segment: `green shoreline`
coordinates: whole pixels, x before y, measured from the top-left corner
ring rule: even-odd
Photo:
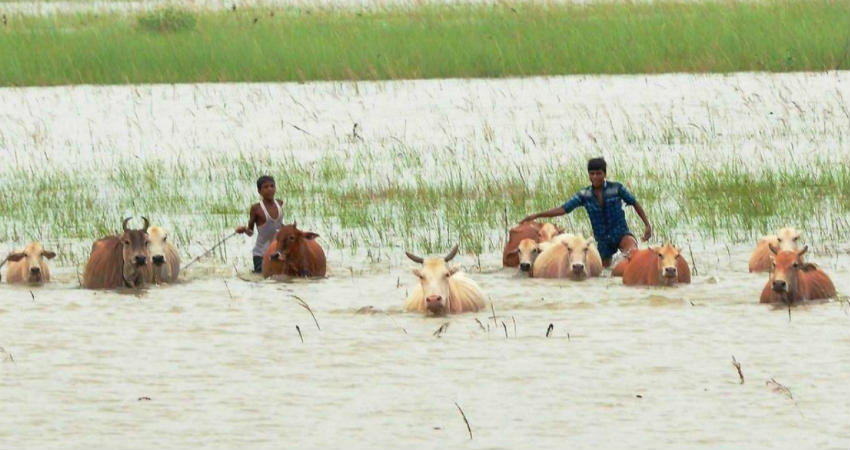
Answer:
[[[425,5],[374,10],[238,9],[234,11],[177,11],[189,18],[184,31],[170,32],[148,31],[139,15],[82,13],[42,16],[12,15],[0,31],[0,86],[200,82],[245,82],[533,76],[537,75],[763,71],[774,72],[848,69],[848,21],[850,5],[842,0],[740,2],[722,0],[696,3],[663,2],[632,4],[549,5],[534,3],[450,6]]]

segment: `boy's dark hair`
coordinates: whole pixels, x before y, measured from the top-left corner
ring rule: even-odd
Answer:
[[[587,170],[590,171],[599,170],[606,173],[607,166],[605,161],[603,157],[599,157],[595,158],[592,158],[588,160]]]
[[[261,189],[263,184],[267,182],[270,182],[275,183],[275,181],[273,177],[267,175],[263,175],[258,178],[256,183],[258,191]]]

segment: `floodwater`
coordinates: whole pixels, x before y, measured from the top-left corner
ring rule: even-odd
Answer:
[[[837,301],[782,309],[756,303],[767,275],[746,273],[750,245],[693,240],[685,255],[695,269],[693,284],[671,288],[628,288],[608,277],[581,282],[526,279],[501,267],[498,253],[456,258],[487,295],[493,309],[438,319],[400,311],[414,278],[400,248],[360,251],[330,248],[327,279],[267,282],[247,273],[251,239],[239,237],[228,242],[228,261],[203,260],[183,273],[181,283],[135,291],[87,291],[78,288],[77,267],[54,267],[55,282],[39,287],[0,285],[0,447],[31,448],[335,447],[490,448],[846,448],[850,442],[850,303],[850,243],[821,241],[806,257],[830,274],[841,295]],[[0,90],[3,152],[10,166],[75,163],[96,165],[114,158],[166,158],[183,150],[203,155],[231,152],[290,152],[306,159],[347,144],[339,137],[356,122],[369,146],[389,149],[397,139],[420,149],[461,140],[471,146],[483,139],[482,123],[495,130],[492,139],[522,158],[513,138],[527,134],[548,143],[532,157],[564,164],[639,128],[648,130],[648,142],[670,125],[695,134],[677,149],[677,158],[705,161],[721,157],[721,149],[745,159],[764,145],[776,154],[770,163],[833,161],[846,164],[846,107],[848,72],[820,74],[538,78],[522,80],[447,80],[362,83],[28,88]],[[647,147],[634,161],[661,162],[666,158]],[[731,361],[733,356],[742,365],[743,385]],[[472,440],[457,405],[462,409],[472,431]],[[303,298],[316,316],[297,304]]]
[[[848,441],[850,310],[846,299],[787,310],[756,304],[767,275],[746,274],[746,249],[706,249],[692,285],[672,288],[628,288],[612,277],[579,282],[522,279],[512,270],[491,268],[479,273],[472,258],[457,257],[493,302],[490,310],[434,319],[400,311],[407,290],[414,284],[413,263],[385,264],[330,259],[335,270],[324,280],[284,282],[261,281],[246,273],[236,277],[210,263],[190,268],[179,285],[153,287],[140,292],[97,292],[78,289],[75,272],[60,269],[57,282],[40,288],[1,287],[0,330],[3,387],[0,391],[0,445],[21,448],[273,447],[316,448],[460,447],[465,448],[588,448],[630,446],[648,448],[846,448]],[[824,265],[842,294],[847,294],[848,260],[846,254]],[[463,409],[473,431],[471,441],[455,402]],[[765,384],[771,378],[789,389],[790,396]],[[319,325],[297,302],[296,295],[309,304]],[[742,365],[743,385],[732,365],[732,356]],[[433,334],[446,322],[450,324],[439,337]]]

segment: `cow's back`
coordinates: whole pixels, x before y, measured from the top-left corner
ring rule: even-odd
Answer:
[[[121,244],[119,238],[115,236],[111,236],[95,241],[92,246],[92,250],[89,258],[86,264],[83,276],[83,287],[90,289],[108,289],[122,287],[124,283],[122,268],[123,268],[123,260]]]
[[[485,305],[484,294],[476,283],[460,271],[449,277],[450,307],[449,313],[475,312],[483,309]]]
[[[769,244],[778,245],[777,237],[774,235],[769,235],[761,238],[758,242],[756,248],[751,255],[749,262],[749,272],[758,272],[767,271],[770,267],[771,262],[770,259],[771,253],[769,248]]]
[[[555,242],[546,248],[537,258],[534,263],[532,276],[535,278],[560,278],[567,277],[568,268],[567,265],[568,251],[566,247],[559,242]]]
[[[532,239],[537,243],[539,240],[539,230],[542,225],[537,222],[529,222],[518,225],[509,231],[509,239],[503,251],[503,267],[518,267],[519,263],[519,257],[516,252],[520,243],[524,239]]]
[[[836,291],[833,283],[827,274],[813,264],[803,264],[803,268],[799,271],[798,286],[798,290],[801,298],[809,300],[828,299],[836,296]]]
[[[310,239],[302,241],[305,245],[304,250],[304,256],[305,266],[301,272],[292,276],[300,276],[323,277],[326,273],[326,257],[324,251],[315,239]]]
[[[624,285],[657,285],[658,277],[657,255],[653,250],[649,249],[633,250],[630,260],[624,270],[622,276]]]

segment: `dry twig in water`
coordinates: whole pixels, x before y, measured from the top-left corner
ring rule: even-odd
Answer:
[[[299,325],[296,325],[295,327],[298,333],[300,339],[303,344],[304,342],[303,338]]]
[[[501,323],[503,326],[504,331],[505,335],[505,338],[508,339],[508,333],[506,325],[504,321],[501,322]]]
[[[439,338],[445,332],[449,326],[450,322],[444,322],[433,334],[433,336],[435,336]]]
[[[547,329],[547,330],[545,335],[548,339],[554,328],[554,324],[550,323]]]
[[[741,364],[737,361],[733,354],[732,356],[732,364],[737,370],[740,380],[740,384],[744,384],[745,381],[742,372],[741,368]]]
[[[318,330],[322,330],[321,329],[315,316],[312,310],[308,304],[301,298],[293,294],[289,294],[295,299],[296,299],[300,306],[301,306],[307,310],[311,315],[316,325]]]
[[[471,441],[473,437],[470,424],[464,412],[457,402],[454,402],[454,403],[461,414],[464,421],[467,427],[469,435]]]
[[[483,331],[487,331],[481,321],[477,318],[475,318],[475,320],[482,330]]]

